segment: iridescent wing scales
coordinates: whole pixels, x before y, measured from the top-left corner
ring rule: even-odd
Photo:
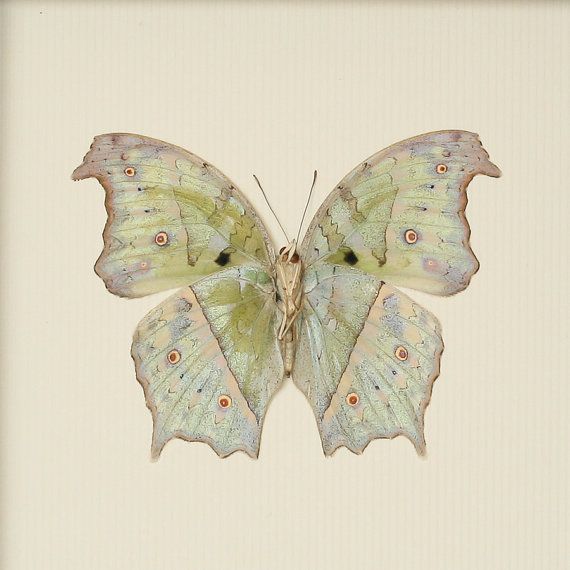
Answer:
[[[423,431],[425,409],[430,399],[432,385],[439,373],[439,364],[443,346],[439,324],[434,316],[393,287],[381,282],[379,292],[369,312],[329,405],[322,416],[321,425],[323,447],[326,454],[330,455],[341,445],[356,453],[361,453],[371,440],[378,438],[390,438],[400,435],[406,436],[414,445],[419,454],[425,453],[425,441]]]
[[[154,420],[152,455],[157,458],[167,441],[175,437],[208,443],[222,457],[241,450],[256,458],[258,453],[260,434],[269,399],[283,378],[283,366],[275,329],[278,312],[271,269],[274,254],[265,228],[245,198],[222,173],[198,157],[178,147],[139,135],[109,134],[96,137],[82,164],[73,173],[73,179],[96,177],[105,188],[108,219],[104,232],[104,248],[95,269],[112,293],[126,297],[137,297],[179,286],[185,287],[151,311],[139,325],[135,333],[132,350],[137,373]]]
[[[96,265],[96,271],[111,292],[120,296],[137,297],[163,290],[186,285],[226,267],[245,265],[270,267],[274,254],[266,230],[250,205],[229,179],[214,167],[188,151],[161,141],[138,135],[116,133],[96,136],[83,162],[72,174],[74,180],[96,177],[106,190],[106,204],[108,219],[104,232],[104,249]]]
[[[419,453],[424,453],[423,417],[439,367],[443,345],[439,326],[434,316],[391,286],[397,284],[440,295],[453,294],[465,288],[479,265],[469,245],[469,228],[464,213],[467,200],[465,188],[476,174],[500,175],[498,168],[490,162],[476,135],[463,131],[441,131],[408,139],[374,155],[347,175],[320,208],[309,228],[301,248],[301,254],[307,264],[305,276],[305,303],[297,324],[299,350],[293,378],[312,404],[326,455],[343,445],[359,454],[372,439],[403,434],[411,440]]]
[[[338,381],[347,365],[356,339],[360,334],[371,305],[378,294],[379,280],[358,270],[325,264],[307,268],[305,278],[305,294],[303,310],[297,322],[296,337],[298,339],[293,376],[294,381],[308,397],[318,417],[322,417],[337,389]]]
[[[374,155],[357,167],[342,180],[320,208],[307,232],[302,249],[308,266],[320,262],[355,267],[394,284],[442,295],[453,294],[465,288],[479,265],[469,245],[470,229],[464,214],[467,201],[466,187],[476,174],[498,177],[500,170],[491,163],[476,134],[463,131],[441,131],[412,138],[392,146]]]
[[[230,268],[182,289],[150,312],[136,328],[132,349],[138,379],[144,389],[146,400],[154,419],[152,454],[156,459],[166,443],[173,438],[207,442],[222,458],[239,450],[257,458],[263,421],[269,400],[283,378],[283,370],[277,337],[278,311],[274,301],[273,282],[268,274],[248,268]]]
[[[282,378],[283,368],[277,338],[279,315],[275,300],[275,285],[270,269],[274,256],[267,234],[252,208],[226,177],[196,156],[162,142],[135,135],[114,134],[98,137],[73,178],[97,177],[106,189],[109,218],[104,234],[105,246],[96,268],[111,292],[132,298],[183,284],[192,284],[156,308],[139,324],[132,347],[139,378],[154,416],[153,454],[157,456],[166,442],[173,437],[207,442],[223,457],[238,449],[256,457],[266,405]],[[295,325],[298,346],[293,378],[313,405],[326,455],[343,445],[358,453],[374,438],[405,434],[422,454],[424,450],[423,415],[438,371],[442,344],[439,326],[435,318],[385,281],[444,295],[464,290],[478,265],[468,243],[469,228],[464,215],[467,185],[476,174],[500,175],[474,134],[461,131],[443,131],[409,139],[374,155],[346,176],[316,214],[300,250],[306,264],[304,308]]]

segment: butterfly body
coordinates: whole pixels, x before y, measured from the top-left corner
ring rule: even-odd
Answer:
[[[299,255],[296,251],[296,243],[294,241],[280,249],[275,265],[275,271],[278,295],[278,307],[282,314],[282,319],[278,334],[278,338],[281,342],[284,365],[285,375],[290,376],[294,363],[296,339],[294,324],[302,309],[303,299],[303,264]]]
[[[105,247],[95,267],[111,293],[128,298],[183,287],[156,307],[139,323],[131,346],[136,371],[154,420],[152,455],[156,458],[171,438],[207,442],[222,458],[238,450],[257,458],[267,404],[285,377],[291,376],[313,407],[325,454],[331,455],[340,445],[360,454],[372,439],[406,435],[421,454],[425,451],[423,420],[443,348],[440,325],[435,317],[393,286],[400,285],[439,295],[450,295],[465,289],[479,265],[469,245],[469,228],[465,216],[467,185],[477,173],[498,177],[501,171],[491,163],[476,134],[463,131],[438,131],[403,141],[373,155],[350,172],[336,187],[317,212],[301,244],[291,241],[276,254],[267,231],[249,202],[226,176],[197,156],[173,145],[138,135],[115,133],[96,137],[82,164],[73,172],[73,179],[96,177],[105,188],[108,219],[103,235]]]

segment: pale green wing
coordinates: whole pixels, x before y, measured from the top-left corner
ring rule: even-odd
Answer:
[[[274,257],[270,241],[262,224],[249,204],[227,177],[197,156],[173,145],[139,135],[114,133],[95,137],[90,150],[72,176],[75,180],[96,177],[106,190],[106,204],[108,219],[104,232],[104,249],[96,265],[96,270],[112,293],[127,297],[136,297],[188,284],[224,268],[246,264],[256,267],[269,267]]]
[[[433,316],[390,285],[397,284],[441,295],[453,294],[465,288],[479,265],[469,246],[469,228],[464,213],[467,201],[466,187],[477,173],[498,177],[501,172],[489,160],[476,135],[463,131],[441,131],[408,139],[374,155],[345,177],[320,208],[309,228],[301,248],[301,255],[307,264],[304,281],[305,300],[296,330],[299,346],[293,376],[295,382],[307,396],[314,410],[326,455],[341,445],[360,453],[372,439],[403,434],[412,441],[420,453],[424,452],[423,416],[439,366],[442,343],[439,326]]]
[[[283,378],[283,366],[277,338],[278,317],[273,280],[266,272],[253,268],[230,268],[203,279],[173,295],[150,312],[139,325],[135,333],[132,350],[139,381],[143,387],[148,407],[152,411],[154,423],[152,447],[152,457],[157,458],[165,444],[172,438],[207,442],[222,458],[240,449],[255,458],[258,454],[262,425],[269,400]]]
[[[361,453],[371,440],[378,438],[390,438],[400,435],[406,436],[414,445],[419,454],[425,454],[424,421],[424,411],[430,399],[433,384],[439,373],[443,344],[439,323],[435,317],[397,289],[382,282],[379,292],[368,314],[337,388],[331,399],[330,404],[322,416],[321,431],[325,453],[330,454],[340,446],[345,446],[353,452]]]
[[[330,456],[340,445],[360,454],[372,439],[403,435],[410,439],[420,454],[424,454],[423,415],[430,398],[432,385],[439,372],[439,361],[443,346],[438,323],[434,316],[396,289],[377,279],[350,268],[325,269],[322,265],[319,271],[313,270],[308,277],[306,306],[298,322],[299,349],[293,375],[295,382],[308,398],[314,410],[325,454]]]
[[[305,293],[303,309],[296,322],[296,338],[298,339],[293,376],[294,383],[305,393],[311,403],[319,424],[337,388],[341,377],[347,365],[356,340],[361,332],[370,307],[378,295],[380,281],[376,278],[351,268],[321,264],[307,268],[304,281]]]
[[[104,248],[95,269],[112,293],[127,297],[137,297],[179,286],[187,286],[151,311],[136,329],[132,350],[137,373],[154,420],[152,454],[156,459],[167,441],[175,437],[208,443],[222,458],[239,449],[253,457],[257,457],[263,420],[270,397],[283,378],[283,367],[275,330],[278,310],[275,300],[275,286],[271,271],[274,253],[264,227],[247,201],[224,175],[198,157],[178,147],[139,135],[109,134],[96,137],[82,164],[73,174],[74,179],[96,177],[105,188],[108,219],[104,232]]]
[[[499,169],[491,163],[476,134],[464,131],[441,131],[418,136],[394,145],[374,155],[358,166],[340,182],[317,213],[305,237],[301,251],[307,265],[323,263],[355,267],[391,283],[441,295],[453,294],[465,288],[478,267],[478,263],[469,245],[469,227],[464,212],[467,202],[466,187],[475,175],[484,174],[495,177],[501,176]]]

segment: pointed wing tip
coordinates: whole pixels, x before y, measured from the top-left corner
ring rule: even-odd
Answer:
[[[95,175],[90,166],[90,162],[88,159],[94,151],[94,148],[99,144],[105,144],[106,140],[110,138],[112,142],[115,137],[124,135],[123,133],[108,133],[94,136],[88,151],[85,155],[81,164],[72,172],[71,177],[72,180],[77,181],[91,177]]]
[[[502,177],[502,173],[500,169],[493,163],[489,161],[487,161],[486,167],[483,173],[488,176],[496,178]]]
[[[71,180],[76,181],[82,180],[89,177],[90,175],[86,170],[86,165],[87,164],[83,163],[76,168],[75,168],[71,175]]]
[[[489,159],[489,154],[485,149],[478,134],[476,133],[471,133],[474,135],[484,154],[484,161],[483,159],[484,166],[481,170],[481,173],[491,177],[498,178],[502,176],[501,170],[493,163]]]
[[[422,437],[420,441],[414,441],[411,437],[407,436],[406,436],[414,446],[418,456],[422,459],[427,459],[427,449],[425,440],[422,435]]]
[[[156,430],[156,424],[154,420],[154,413],[153,409],[149,407],[147,401],[147,406],[150,409],[153,416],[153,431],[151,443],[150,456],[150,461],[154,463],[158,461],[165,446],[172,438],[160,439],[158,438]],[[136,364],[136,359],[133,357]]]
[[[494,169],[494,173],[491,176],[498,178],[502,176],[502,172],[497,166],[493,164]]]

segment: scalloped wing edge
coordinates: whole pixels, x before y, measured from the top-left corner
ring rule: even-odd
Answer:
[[[217,456],[223,459],[239,451],[243,452],[252,459],[257,459],[259,455],[264,417],[260,421],[256,421],[258,429],[255,447],[249,447],[245,445],[237,446],[225,451],[218,447],[215,441],[208,437],[190,437],[178,429],[174,431],[166,438],[162,439],[158,438],[157,432],[158,420],[158,411],[156,406],[153,402],[150,393],[150,382],[143,374],[142,370],[143,364],[142,360],[136,352],[135,347],[137,340],[138,330],[138,326],[133,335],[133,340],[131,348],[131,356],[134,362],[137,382],[141,385],[145,399],[146,406],[151,413],[153,426],[152,432],[151,455],[151,461],[156,462],[160,458],[161,454],[167,443],[174,439],[180,439],[187,442],[205,443],[215,452]],[[232,377],[237,387],[237,382],[232,371],[226,361],[226,367],[228,372]],[[220,354],[226,359],[216,337],[212,334],[214,340],[218,347]],[[248,407],[248,411],[255,417],[255,415],[244,398],[245,403]]]
[[[229,178],[214,166],[197,155],[179,146],[154,138],[132,133],[115,132],[96,135],[91,144],[80,165],[74,169],[71,175],[72,181],[78,181],[90,178],[96,178],[105,191],[105,207],[107,214],[107,219],[102,233],[103,241],[103,249],[95,262],[94,269],[96,275],[102,279],[108,291],[116,296],[129,299],[147,296],[147,292],[124,294],[113,285],[113,275],[107,275],[102,266],[110,250],[110,230],[114,220],[113,208],[111,202],[115,191],[110,183],[105,181],[104,177],[96,172],[92,166],[95,161],[91,158],[98,152],[95,147],[106,139],[117,137],[131,137],[138,140],[138,144],[152,144],[161,145],[177,151],[196,161],[208,166],[209,171],[213,173],[219,178],[227,183],[230,189],[243,205],[248,214],[255,222],[264,240],[270,260],[275,258],[273,243],[264,224],[247,198]],[[164,290],[177,288],[173,286]]]
[[[151,413],[153,425],[151,449],[151,461],[156,462],[160,457],[166,445],[174,439],[180,439],[187,442],[194,443],[206,443],[218,457],[224,459],[239,451],[253,459],[257,459],[259,455],[260,445],[260,436],[257,440],[257,446],[254,448],[249,448],[245,446],[236,447],[226,452],[219,449],[211,438],[203,437],[192,438],[180,431],[175,431],[166,439],[162,441],[158,440],[156,433],[158,422],[157,418],[158,412],[150,397],[150,384],[142,375],[140,371],[142,363],[139,357],[135,353],[132,347],[131,356],[135,365],[136,377],[143,390],[146,405]],[[260,432],[262,427],[260,424]]]
[[[372,442],[379,440],[390,440],[402,436],[412,443],[419,457],[427,457],[427,448],[424,431],[425,425],[425,414],[431,400],[433,391],[433,387],[441,372],[441,357],[445,348],[443,340],[440,333],[441,344],[441,348],[435,356],[437,362],[437,366],[427,382],[428,388],[426,393],[426,397],[422,400],[419,412],[419,433],[421,437],[419,440],[414,440],[408,433],[403,430],[398,430],[388,435],[381,435],[370,437],[367,442],[360,447],[356,447],[341,443],[327,450],[324,445],[321,440],[324,455],[331,458],[339,449],[343,447],[347,449],[355,455],[361,455]]]
[[[447,130],[433,131],[405,139],[374,153],[356,166],[345,176],[341,180],[328,195],[313,217],[306,231],[299,249],[305,257],[310,244],[312,235],[319,223],[338,196],[338,190],[349,176],[357,169],[367,163],[383,155],[388,155],[399,147],[406,146],[423,140],[430,136],[445,135],[467,135],[474,138],[479,144],[482,155],[482,159],[476,169],[467,175],[459,187],[464,199],[459,210],[460,217],[466,229],[466,235],[464,245],[473,257],[475,265],[472,273],[466,277],[465,287],[450,294],[454,294],[463,290],[467,287],[472,277],[479,268],[479,263],[470,246],[469,240],[471,232],[469,224],[465,215],[465,210],[468,202],[466,189],[475,176],[481,174],[496,178],[502,177],[502,172],[495,164],[491,162],[489,154],[483,146],[479,134],[464,130],[451,129]]]
[[[418,439],[414,439],[410,433],[402,429],[396,430],[390,434],[380,435],[371,435],[365,443],[360,446],[353,446],[344,442],[340,442],[327,448],[323,439],[321,437],[321,443],[324,455],[331,458],[339,449],[343,447],[347,449],[352,453],[356,455],[361,455],[372,442],[378,440],[390,440],[395,438],[401,436],[410,441],[414,447],[418,456],[423,457],[427,457],[427,449],[424,430],[425,428],[425,414],[431,400],[433,391],[433,387],[441,372],[441,358],[445,348],[442,332],[442,327],[438,318],[429,311],[418,305],[423,310],[428,312],[435,325],[434,331],[439,339],[439,346],[437,351],[433,354],[434,367],[432,372],[426,382],[426,390],[424,398],[421,400],[418,415]],[[413,301],[413,300],[397,289],[394,289],[398,292]],[[350,360],[343,374],[343,376],[350,365]]]

